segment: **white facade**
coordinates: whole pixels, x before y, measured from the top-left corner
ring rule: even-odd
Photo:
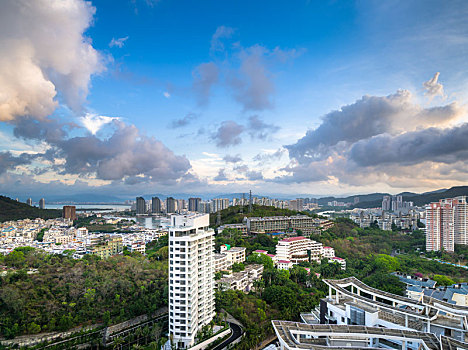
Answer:
[[[329,259],[334,257],[335,255],[335,253],[334,248],[330,247],[323,247],[322,250],[322,256],[323,258],[327,258]]]
[[[210,322],[215,314],[214,295],[214,263],[213,259],[214,251],[214,231],[209,228],[209,215],[203,214],[191,214],[189,215],[172,215],[169,231],[169,332],[173,337],[174,343],[178,349],[184,349],[194,345],[196,335],[202,327]]]
[[[464,342],[468,341],[468,325],[465,318],[468,313],[468,307],[453,304],[426,296],[420,299],[416,300],[382,291],[369,287],[354,277],[350,277],[339,280],[322,280],[329,286],[329,293],[328,298],[322,299],[320,306],[320,322],[339,325],[354,325],[408,331],[415,330],[434,334],[438,337],[445,336]],[[407,344],[402,349],[418,349],[417,344]],[[402,346],[401,341],[391,346],[397,348]]]
[[[226,254],[227,258],[227,266],[230,267],[235,263],[241,263],[245,262],[246,258],[246,248],[244,247],[230,247],[226,245],[221,245],[220,248],[220,253],[225,254]]]
[[[277,269],[282,270],[289,270],[293,265],[291,261],[287,260],[279,260],[277,263]]]
[[[276,249],[276,256],[278,260],[288,260],[295,264],[296,264],[302,261],[309,261],[309,255],[308,251],[310,251],[310,256],[311,260],[319,262],[321,258],[323,246],[322,243],[317,242],[301,236],[298,237],[294,237],[286,238],[278,242]]]

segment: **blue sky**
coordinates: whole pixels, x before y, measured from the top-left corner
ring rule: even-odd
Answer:
[[[468,8],[465,1],[203,1],[137,0],[105,1],[59,0],[19,1],[7,0],[0,5],[0,55],[0,181],[0,192],[16,196],[53,190],[56,194],[89,192],[132,196],[141,193],[220,193],[252,190],[265,194],[343,195],[379,191],[423,191],[464,184],[467,170],[465,141],[468,26],[465,20]]]

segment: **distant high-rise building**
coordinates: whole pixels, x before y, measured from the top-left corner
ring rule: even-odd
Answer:
[[[174,198],[172,197],[167,197],[166,200],[166,213],[170,214],[171,213],[175,213],[176,211],[176,202]]]
[[[387,211],[389,211],[391,208],[391,197],[389,196],[383,196],[382,205],[382,210]]]
[[[297,198],[297,199],[289,201],[289,209],[292,210],[298,211],[302,211],[304,207],[304,200],[301,198]]]
[[[448,199],[443,199],[438,202],[434,202],[426,207],[426,251],[437,251],[444,250],[450,252],[454,252],[454,244],[468,244],[468,210],[465,196]]]
[[[32,206],[33,204],[33,202],[31,198],[28,198],[26,202],[29,206]]]
[[[392,203],[391,205],[392,211],[396,212],[401,210],[403,207],[403,197],[400,195],[396,196],[393,196],[392,199]]]
[[[43,198],[41,198],[39,202],[39,208],[41,209],[45,209],[45,199]]]
[[[186,200],[184,199],[177,199],[176,202],[177,205],[176,212],[181,213],[186,210],[187,206],[186,204]]]
[[[136,214],[145,214],[146,212],[146,203],[144,198],[142,197],[137,197],[136,200]]]
[[[210,323],[215,314],[214,287],[214,267],[213,263],[214,249],[214,230],[209,228],[209,215],[203,214],[190,214],[188,215],[172,215],[169,231],[169,333],[177,349],[185,349],[194,345],[196,336],[204,326]]]
[[[202,201],[198,203],[199,210],[197,210],[201,213],[205,213],[208,214],[212,212],[213,212],[212,206],[212,202]]]
[[[215,212],[225,209],[229,207],[229,199],[225,198],[216,198],[212,200],[212,206],[213,204],[212,210]]]
[[[354,197],[354,204],[358,204],[360,200],[360,198],[358,197]]]
[[[152,213],[161,213],[161,200],[157,197],[152,197],[152,201],[151,210]]]
[[[72,220],[76,220],[76,207],[74,206],[63,206],[62,214],[63,218]]]
[[[199,210],[199,203],[201,202],[201,198],[189,198],[188,209],[188,211],[193,212],[198,212]]]

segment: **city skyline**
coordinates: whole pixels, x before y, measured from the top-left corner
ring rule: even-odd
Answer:
[[[117,193],[130,197],[144,193],[235,193],[252,191],[266,195],[356,195],[375,192],[396,194],[404,191],[423,192],[466,184],[466,150],[468,146],[467,102],[466,49],[468,5],[463,1],[406,3],[394,1],[383,4],[368,1],[355,3],[296,1],[286,4],[279,2],[230,2],[220,5],[212,0],[196,4],[162,1],[121,1],[111,4],[101,1],[69,0],[62,2],[41,0],[30,4],[26,1],[4,1],[0,6],[0,183],[0,193],[47,198],[46,194],[91,193],[106,195]]]

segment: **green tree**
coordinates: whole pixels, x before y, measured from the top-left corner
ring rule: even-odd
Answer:
[[[434,275],[432,279],[437,282],[438,285],[446,286],[453,285],[455,282],[453,280],[448,277],[444,275]]]

